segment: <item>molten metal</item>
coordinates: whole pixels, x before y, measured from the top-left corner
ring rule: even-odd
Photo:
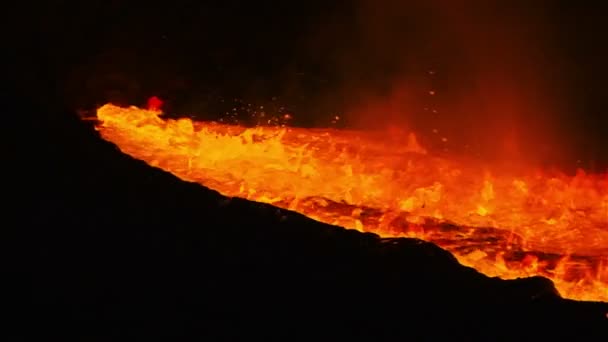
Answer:
[[[216,190],[227,196],[241,197],[296,211],[320,221],[390,237],[416,237],[432,242],[453,253],[462,264],[470,266],[487,275],[512,278],[540,275],[552,280],[563,297],[581,300],[608,301],[608,174],[587,174],[580,170],[575,176],[529,169],[509,170],[464,159],[433,156],[420,146],[413,134],[397,139],[371,133],[344,130],[273,127],[245,127],[179,119],[162,119],[158,109],[123,108],[108,104],[98,109],[98,130],[103,138],[114,143],[125,153],[170,172],[185,180],[199,183]]]

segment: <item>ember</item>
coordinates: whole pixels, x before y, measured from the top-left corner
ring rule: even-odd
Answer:
[[[574,176],[539,170],[509,169],[456,157],[448,159],[434,155],[421,146],[413,134],[403,137],[402,144],[389,143],[376,133],[343,130],[272,127],[250,128],[184,119],[175,120],[162,118],[155,102],[149,110],[119,107],[109,104],[98,109],[98,130],[103,138],[114,143],[125,153],[170,172],[185,180],[197,182],[229,196],[246,198],[299,212],[320,221],[390,237],[414,237],[430,241],[453,253],[462,264],[470,266],[489,276],[512,278],[540,275],[552,279],[562,296],[579,300],[608,301],[608,175],[579,172]]]

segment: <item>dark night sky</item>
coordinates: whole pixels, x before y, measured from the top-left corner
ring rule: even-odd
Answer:
[[[264,104],[274,101],[294,112],[300,124],[324,124],[331,113],[345,113],[347,125],[360,123],[361,115],[348,114],[367,104],[368,96],[377,102],[393,98],[390,92],[404,84],[410,105],[402,109],[421,114],[410,115],[405,121],[420,131],[441,126],[458,141],[465,141],[482,127],[505,127],[511,121],[487,119],[497,112],[492,105],[471,108],[471,99],[484,98],[482,80],[496,89],[486,102],[491,103],[502,89],[521,88],[523,108],[535,97],[528,95],[540,89],[545,99],[512,119],[526,137],[541,130],[548,121],[556,122],[546,140],[568,154],[569,161],[579,158],[606,162],[603,145],[608,145],[608,121],[606,113],[608,43],[604,7],[593,2],[539,1],[464,1],[460,7],[449,1],[438,0],[422,3],[402,1],[176,1],[162,2],[110,1],[55,1],[17,11],[12,38],[25,53],[20,55],[13,71],[19,86],[29,92],[53,98],[75,108],[85,107],[110,100],[141,104],[149,95],[161,95],[177,111],[204,113],[213,118],[226,109],[220,99],[243,98],[247,103]],[[420,109],[429,105],[439,107],[444,115],[428,119]],[[550,114],[539,114],[536,109],[550,103],[546,108],[558,108]],[[430,100],[424,96],[428,89],[438,89],[438,96]],[[375,121],[395,120],[394,113],[385,118],[372,115]],[[457,124],[479,126],[468,130]],[[437,74],[429,78],[428,70],[435,70]],[[493,85],[507,82],[503,88]],[[477,141],[486,141],[482,133]]]

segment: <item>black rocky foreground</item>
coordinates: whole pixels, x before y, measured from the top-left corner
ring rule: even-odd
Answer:
[[[461,265],[448,253],[431,244],[412,239],[386,239],[316,222],[298,214],[239,199],[229,199],[197,184],[190,184],[121,153],[115,146],[102,140],[88,123],[81,122],[75,114],[56,105],[38,106],[24,99],[11,111],[36,118],[14,130],[17,155],[17,176],[4,179],[18,188],[11,200],[18,206],[7,249],[8,309],[15,324],[13,336],[26,338],[31,335],[72,337],[89,341],[172,339],[183,337],[205,341],[252,340],[307,341],[316,340],[353,341],[408,340],[493,341],[603,340],[608,334],[607,304],[583,303],[560,299],[550,282],[541,278],[506,281],[489,278]]]

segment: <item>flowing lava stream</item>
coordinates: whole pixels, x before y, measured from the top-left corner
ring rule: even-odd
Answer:
[[[449,251],[462,263],[488,275],[507,279],[540,275],[551,279],[562,296],[571,299],[608,302],[608,174],[586,174],[580,170],[575,176],[531,170],[517,171],[487,167],[472,161],[433,156],[418,144],[413,133],[396,142],[375,133],[343,130],[275,127],[246,127],[180,119],[163,119],[157,105],[146,110],[135,107],[123,108],[108,104],[98,109],[96,128],[103,138],[116,144],[123,152],[174,174],[184,180],[197,182],[231,197],[240,197],[296,211],[322,222],[373,233],[386,237],[414,237],[432,242]]]

